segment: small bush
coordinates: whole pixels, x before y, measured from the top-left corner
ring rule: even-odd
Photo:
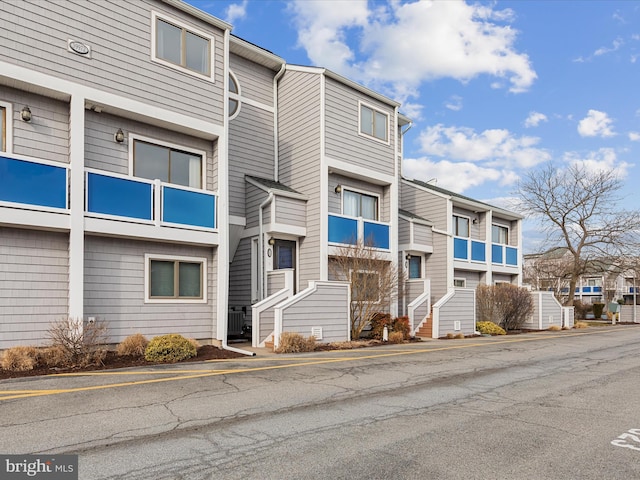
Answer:
[[[384,327],[387,327],[388,331],[392,331],[392,320],[390,314],[377,312],[377,313],[373,314],[370,320],[371,330],[371,337],[378,340],[382,340],[383,336]]]
[[[550,331],[558,331],[562,330],[562,327],[557,325],[552,325],[547,329]]]
[[[192,338],[188,338],[188,341],[196,348],[196,352],[201,346],[201,345],[196,339]]]
[[[410,336],[410,332],[409,319],[407,316],[401,316],[393,320],[391,327],[392,332],[399,332],[403,334],[403,339],[408,340]]]
[[[451,332],[450,332],[446,334],[446,338],[449,339],[453,339],[455,338],[455,334]]]
[[[400,331],[394,331],[389,334],[389,340],[388,338],[389,343],[395,344],[399,344],[404,342],[405,338],[404,333]]]
[[[101,363],[106,355],[106,350],[103,345],[107,343],[108,337],[108,330],[105,322],[98,320],[91,322],[85,322],[81,319],[69,318],[64,318],[51,324],[48,331],[48,336],[51,342],[51,346],[62,348],[66,353],[69,358],[69,363],[84,366],[94,363]]]
[[[592,310],[592,306],[584,303],[579,300],[574,300],[574,302],[573,307],[574,305],[575,318],[582,319],[586,318],[586,314],[590,312]]]
[[[123,341],[119,343],[116,349],[117,354],[121,356],[126,356],[143,357],[145,353],[146,348],[149,342],[145,336],[139,333],[126,337]]]
[[[283,332],[280,337],[280,341],[275,353],[293,353],[310,352],[316,350],[316,341],[315,337],[311,336],[307,338],[303,337],[301,334],[292,332]]]
[[[65,367],[72,364],[72,359],[69,353],[63,347],[55,345],[39,349],[38,356],[39,363],[47,367]]]
[[[33,370],[37,363],[37,350],[35,347],[27,346],[16,346],[8,349],[4,351],[0,360],[0,364],[3,369],[10,371],[26,371]]]
[[[145,350],[144,356],[147,361],[157,362],[172,363],[188,359],[196,356],[197,352],[195,346],[187,339],[181,335],[177,334],[170,334],[155,337],[149,342]]]
[[[496,335],[506,335],[506,331],[502,328],[494,323],[489,321],[483,321],[481,322],[477,322],[477,328],[479,332],[483,334]]]
[[[602,315],[604,310],[605,304],[601,303],[594,303],[593,306],[593,311],[595,318],[596,319],[600,319]]]
[[[580,321],[575,323],[574,328],[578,329],[582,329],[590,327],[589,326],[587,322],[580,322]]]
[[[454,338],[457,339],[464,339],[465,337],[466,336],[462,333],[457,333],[459,334],[456,334]]]

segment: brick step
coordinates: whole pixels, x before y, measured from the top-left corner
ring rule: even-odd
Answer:
[[[430,315],[418,330],[416,334],[418,337],[431,338],[432,336],[432,318]]]

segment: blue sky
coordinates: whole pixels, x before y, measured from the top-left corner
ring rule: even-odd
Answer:
[[[640,147],[640,2],[622,1],[573,0],[466,2],[453,0],[426,1],[270,0],[187,0],[193,5],[234,25],[233,33],[284,58],[288,63],[326,67],[403,103],[402,111],[415,122],[405,139],[403,175],[425,181],[437,177],[437,185],[497,205],[513,208],[514,192],[521,174],[549,160],[559,167],[578,161],[593,169],[614,169],[624,181],[625,208],[640,209],[640,168],[636,165]],[[525,252],[539,249],[534,225],[525,226]]]

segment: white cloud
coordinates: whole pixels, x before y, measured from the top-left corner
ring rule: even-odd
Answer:
[[[585,156],[576,152],[566,152],[563,159],[570,164],[579,165],[592,172],[607,171],[614,171],[618,177],[622,178],[626,177],[628,170],[632,165],[626,162],[618,162],[616,152],[611,148],[602,148],[598,150],[589,152]]]
[[[419,158],[415,159],[404,159],[403,164],[403,175],[408,178],[414,178],[423,181],[428,181],[434,178],[437,179],[436,185],[440,187],[461,193],[468,189],[482,184],[489,181],[498,182],[504,177],[503,173],[499,169],[483,167],[471,162],[452,162],[447,160],[433,161],[427,158]]]
[[[418,136],[422,152],[428,154],[460,161],[475,162],[485,162],[488,167],[513,168],[528,168],[549,160],[551,155],[545,150],[534,146],[539,143],[540,139],[536,137],[525,136],[517,137],[506,129],[489,129],[477,134],[473,129],[462,127],[445,127],[441,123],[427,128]]]
[[[246,18],[246,9],[248,0],[243,0],[242,2],[234,4],[230,4],[225,11],[225,21],[231,24],[235,23],[239,20]]]
[[[605,137],[611,137],[615,135],[612,129],[612,121],[605,112],[603,112],[596,110],[590,109],[586,117],[581,120],[578,125],[578,133],[584,137],[592,137],[596,136]]]
[[[462,108],[462,97],[457,95],[452,95],[449,100],[445,102],[445,107],[453,111],[460,111]]]
[[[640,141],[640,132],[629,132],[628,135],[629,139],[632,141]]]
[[[291,6],[298,30],[298,41],[306,51],[312,63],[326,67],[378,89],[390,91],[400,102],[417,95],[417,90],[422,82],[440,78],[452,78],[466,82],[480,75],[488,75],[508,84],[511,92],[527,91],[537,76],[527,55],[516,51],[515,44],[517,31],[508,24],[514,17],[510,9],[498,10],[492,6],[470,5],[461,0],[408,2],[389,0],[370,4],[365,0],[341,1],[338,9],[336,2],[309,0],[296,0]]]
[[[621,38],[617,37],[612,43],[612,47],[601,47],[596,50],[593,55],[596,56],[600,56],[609,53],[617,51],[623,44],[624,46],[624,42]]]
[[[544,122],[548,121],[547,116],[543,114],[538,112],[532,111],[524,122],[524,126],[527,128],[533,127],[537,127],[540,123],[544,121]]]

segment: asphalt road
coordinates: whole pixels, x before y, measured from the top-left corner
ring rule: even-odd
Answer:
[[[616,326],[577,331],[530,334],[517,336],[429,342],[337,353],[268,356],[236,361],[171,366],[105,374],[40,378],[0,382],[0,453],[79,453],[80,479],[534,479],[640,479],[640,327]]]

